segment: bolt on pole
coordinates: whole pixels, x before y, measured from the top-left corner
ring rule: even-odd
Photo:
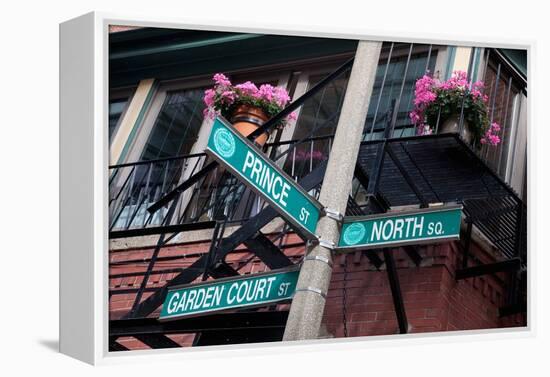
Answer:
[[[372,92],[382,44],[381,42],[359,41],[332,147],[319,199],[326,208],[345,214],[357,157],[362,137],[365,121]],[[331,249],[326,247],[327,243],[323,242],[312,246],[308,246],[299,277],[286,326],[283,340],[295,340],[314,339],[318,337],[332,271],[332,260]],[[319,221],[316,228],[316,233],[322,241],[337,245],[340,234],[340,225],[333,219],[325,215]]]

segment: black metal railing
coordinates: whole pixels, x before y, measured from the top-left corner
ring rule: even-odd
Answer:
[[[163,207],[154,213],[147,211],[150,206],[201,169],[208,159],[205,153],[200,153],[174,157],[110,166],[109,192],[110,192],[110,231],[138,229],[214,220],[227,215],[230,222],[241,222],[261,211],[266,204],[259,196],[241,184],[228,173],[219,168],[212,171],[179,196],[172,218],[167,223],[168,208]],[[283,170],[297,181],[312,171],[322,162],[328,160],[333,135],[265,144],[264,149]],[[230,202],[239,199],[236,208],[229,214],[226,207]]]
[[[200,278],[216,278],[238,274],[238,270],[224,263],[225,256],[243,243],[271,269],[294,263],[281,252],[281,241],[289,226],[284,226],[280,234],[268,240],[260,230],[278,215],[251,191],[202,153],[110,166],[110,233],[136,231],[134,235],[143,235],[155,227],[161,227],[157,244],[148,263],[131,309],[124,319],[146,317],[159,307],[166,294],[167,287],[148,288],[148,281],[158,260],[168,257],[159,256],[159,252],[177,232],[182,232],[181,224],[209,225],[214,228],[209,251],[184,269],[176,270],[177,274],[168,284],[185,284]],[[372,97],[365,122],[364,141],[359,154],[358,165],[363,176],[354,187],[362,187],[378,205],[422,204],[430,193],[439,201],[448,186],[436,187],[442,180],[433,173],[441,173],[437,166],[430,170],[420,163],[425,156],[427,142],[438,154],[442,147],[438,135],[425,139],[414,137],[415,127],[407,118],[411,109],[416,79],[433,67],[435,46],[425,45],[385,43],[383,48]],[[323,125],[328,123],[337,124],[342,102],[335,110],[319,122],[316,117],[312,127],[300,139],[265,144],[264,151],[270,158],[314,196],[318,196],[318,191],[331,150],[333,137]],[[248,138],[253,138],[271,128],[283,118],[312,98],[331,82],[351,68],[353,58],[310,89],[287,108],[267,122]],[[352,192],[348,214],[364,214],[368,212]],[[522,217],[514,240],[517,244],[516,250],[521,250],[524,222]],[[244,223],[229,236],[223,234],[228,223]],[[392,153],[384,160],[385,149],[376,147],[381,137]],[[410,182],[403,182],[403,168],[414,185],[426,185],[415,191]],[[373,176],[380,176],[383,183],[373,185]],[[377,268],[382,264],[375,253],[368,253],[367,257],[378,259]],[[488,182],[481,176],[479,185],[483,190]],[[432,152],[428,160],[435,164],[439,163]],[[152,288],[152,295],[144,299],[142,294]],[[466,188],[471,175],[462,180]],[[111,340],[111,349],[116,347],[114,335]],[[454,168],[453,161],[441,161]],[[395,73],[396,62],[400,62],[399,72]],[[463,153],[459,142],[454,148]],[[403,149],[393,151],[393,144]],[[378,168],[370,167],[376,160]],[[323,128],[324,135],[317,134]]]
[[[260,198],[226,173],[220,172],[214,161],[208,161],[204,153],[111,166],[110,185],[110,230],[133,229],[152,227],[165,223],[169,201],[177,197],[178,202],[172,219],[166,225],[184,222],[207,221],[222,216],[230,200],[238,199],[234,213],[229,217],[229,221],[242,221],[262,209],[265,204]],[[363,136],[364,141],[382,139],[389,126],[389,138],[408,137],[416,135],[416,129],[407,116],[413,107],[415,81],[426,72],[438,76],[441,72],[434,72],[438,46],[409,43],[388,42],[383,44],[375,79],[373,92],[366,118]],[[297,180],[313,170],[319,163],[327,160],[330,152],[332,136],[340,114],[344,95],[340,95],[337,106],[322,118],[316,116],[306,132],[296,133],[307,137],[301,139],[266,144],[265,152],[290,175]],[[321,102],[325,95],[324,88],[336,79],[348,79],[344,75],[352,67],[352,58],[315,84],[304,94],[279,114],[267,122],[248,138],[254,137],[269,129],[292,111],[313,100]],[[473,80],[474,54],[471,54],[467,75]],[[460,128],[464,127],[464,110],[462,106],[459,120]],[[491,93],[496,92],[491,85],[487,90]],[[486,154],[485,149],[478,151],[480,155]],[[439,118],[434,131],[439,130]],[[493,97],[491,103],[493,109],[495,101]]]

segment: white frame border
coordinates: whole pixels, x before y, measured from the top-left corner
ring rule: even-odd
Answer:
[[[87,205],[89,213],[79,213],[80,219],[93,218],[93,246],[71,248],[60,242],[60,275],[75,266],[67,265],[64,257],[69,252],[78,254],[83,261],[90,257],[85,253],[93,247],[93,265],[89,275],[93,276],[93,281],[78,281],[68,286],[60,286],[60,351],[90,364],[105,364],[132,363],[157,360],[209,359],[213,357],[232,357],[245,350],[249,356],[272,354],[284,355],[302,351],[345,350],[362,348],[445,343],[532,337],[536,336],[535,307],[532,299],[537,296],[533,284],[536,278],[535,268],[531,268],[528,277],[528,326],[523,328],[507,328],[367,337],[325,339],[306,341],[203,347],[184,349],[149,350],[126,352],[108,352],[108,168],[108,92],[108,25],[115,25],[260,33],[304,36],[426,43],[460,46],[480,47],[515,48],[528,49],[528,81],[532,89],[534,41],[508,38],[494,38],[480,37],[475,40],[454,35],[380,30],[337,28],[327,32],[326,28],[290,26],[283,24],[259,24],[249,19],[244,27],[242,22],[215,22],[198,19],[126,15],[98,12],[93,12],[65,22],[60,25],[60,40],[63,41],[63,27],[70,24],[92,25],[93,41],[92,46],[83,46],[93,49],[93,77],[85,78],[93,81],[93,119],[86,118],[86,114],[73,111],[69,117],[80,119],[83,126],[93,123],[93,156],[84,156],[80,153],[72,156],[80,164],[87,162],[93,164],[93,207]],[[78,182],[67,182],[67,172],[60,164],[60,206],[67,206],[80,200]],[[93,291],[92,297],[83,297],[82,305],[71,309],[76,315],[63,315],[63,308],[68,304],[65,292],[78,290],[91,284]],[[66,224],[60,211],[60,241],[65,237],[73,241],[72,245],[80,245],[78,235],[91,230],[78,222]],[[72,334],[70,329],[87,325],[93,327],[92,338],[88,339]],[[532,198],[531,171],[531,151],[528,147],[528,198]],[[68,111],[60,103],[60,131],[62,136],[68,126],[63,120]],[[76,84],[68,91],[84,98],[86,94]],[[69,143],[60,143],[60,152],[64,155],[70,155]],[[530,265],[535,267],[533,251],[529,241],[528,257]],[[93,316],[90,323],[83,323],[82,318],[90,309]],[[528,116],[528,139],[532,140],[531,116]],[[528,115],[533,114],[532,101],[528,98]],[[64,87],[60,85],[60,100],[69,94],[63,91]],[[532,208],[529,204],[529,224],[534,218]],[[79,349],[65,348],[65,344],[77,344]],[[60,50],[60,63],[63,68],[64,51]],[[69,183],[75,190],[63,193]]]

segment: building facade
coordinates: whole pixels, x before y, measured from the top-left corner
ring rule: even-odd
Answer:
[[[290,302],[252,309],[242,309],[164,323],[156,321],[168,286],[267,271],[301,263],[307,245],[298,231],[280,217],[269,214],[267,202],[220,169],[201,174],[208,161],[204,151],[213,121],[203,116],[203,97],[214,73],[223,72],[235,83],[249,81],[284,87],[295,100],[322,86],[296,109],[297,118],[284,128],[271,133],[263,152],[314,197],[319,193],[349,78],[349,68],[329,81],[324,79],[354,56],[358,41],[353,40],[163,29],[111,27],[109,61],[110,83],[109,112],[110,165],[109,169],[110,215],[109,285],[110,349],[120,350],[281,341]],[[319,338],[346,337],[526,326],[527,98],[526,61],[524,51],[391,42],[383,42],[346,215],[363,215],[460,202],[464,207],[461,241],[368,250],[334,256],[333,271]],[[455,71],[464,71],[472,81],[484,80],[490,119],[501,125],[499,146],[470,147],[457,135],[437,133],[419,137],[408,116],[413,107],[415,81],[427,73],[444,81]],[[172,199],[151,211],[151,206],[177,189]],[[230,208],[226,199],[231,192],[239,192]],[[379,153],[381,142],[390,147]]]

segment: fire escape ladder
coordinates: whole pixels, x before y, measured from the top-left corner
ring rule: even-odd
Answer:
[[[202,270],[203,280],[210,276],[215,277],[230,276],[239,274],[224,261],[225,256],[241,244],[246,243],[266,265],[271,267],[288,266],[292,262],[264,235],[260,233],[260,229],[279,215],[272,208],[267,207],[227,238],[223,238],[224,231],[229,215],[225,214],[221,232],[218,223],[208,222],[201,224],[190,225],[182,224],[172,225],[174,212],[181,194],[198,183],[205,180],[209,174],[215,170],[219,163],[211,161],[199,171],[190,175],[187,179],[165,194],[152,205],[147,208],[150,221],[158,210],[172,202],[161,227],[133,230],[128,229],[117,232],[112,231],[116,221],[112,223],[111,228],[113,238],[151,234],[159,234],[159,239],[131,310],[124,318],[137,318],[147,316],[160,306],[167,293],[168,287],[177,284],[189,283],[199,277]],[[161,248],[179,232],[195,228],[202,229],[211,227],[215,225],[215,237],[208,254],[202,256],[188,268],[180,273],[167,284],[145,300],[141,301],[142,296],[146,289],[147,282]],[[252,140],[274,126],[309,99],[319,92],[334,79],[352,67],[354,57],[345,63],[318,83],[304,94],[248,136],[248,140]],[[326,161],[299,182],[308,191],[319,185],[323,178],[326,167]],[[138,198],[139,206],[134,210],[128,225],[132,223],[146,197],[140,189]],[[146,173],[140,181],[144,181],[146,175],[146,193],[149,188],[152,169],[152,165],[148,165]],[[133,193],[129,194],[122,207],[128,204]],[[171,237],[166,237],[166,232],[173,232]],[[117,217],[122,213],[122,208]]]
[[[356,175],[362,185],[368,187],[367,193],[369,202],[376,203],[372,199],[376,193],[387,201],[389,207],[412,206],[424,207],[430,203],[462,203],[465,216],[466,229],[463,233],[463,262],[456,271],[455,278],[461,280],[489,274],[508,273],[510,277],[508,304],[500,309],[502,316],[522,311],[525,307],[526,288],[523,282],[527,263],[526,252],[526,229],[527,209],[516,193],[493,171],[480,158],[457,134],[436,134],[427,136],[415,136],[377,140],[364,141],[359,153]],[[483,264],[471,254],[470,247],[473,226],[496,247],[501,257],[496,262]],[[417,265],[421,261],[415,254],[414,247],[409,247],[404,249]],[[371,205],[365,209],[370,212],[375,206]],[[380,155],[381,151],[388,155],[388,159]]]
[[[215,253],[215,257],[209,261],[209,254],[205,254],[195,261],[193,264],[173,278],[169,283],[158,290],[137,305],[132,318],[136,318],[145,317],[157,309],[162,303],[167,293],[169,286],[185,284],[189,283],[193,281],[203,274],[205,268],[214,267],[214,271],[222,272],[231,267],[223,262],[226,255],[234,250],[240,245],[258,236],[258,232],[266,225],[280,215],[272,208],[268,206],[259,212],[258,214],[247,221],[238,229],[230,235],[222,239]],[[309,174],[298,182],[304,189],[308,191],[318,186],[322,181],[326,167],[326,162],[321,164]],[[259,253],[258,257],[268,257],[262,262],[272,264],[281,263],[282,257],[273,257],[273,248],[269,252],[263,251]],[[220,276],[219,273],[211,276],[216,277]],[[228,274],[234,274],[230,269]],[[128,315],[124,318],[131,318]]]
[[[244,242],[248,249],[254,252],[257,257],[261,259],[264,264],[271,269],[277,269],[287,267],[293,264],[293,263],[271,240],[259,231],[252,237]]]
[[[390,131],[395,125],[396,100],[392,100],[392,110],[386,113],[386,123],[384,133],[384,139],[377,149],[374,158],[374,166],[370,175],[366,173],[358,158],[354,174],[366,191],[367,195],[367,209],[369,214],[386,212],[389,208],[380,191],[380,183],[384,167],[385,155],[387,152],[386,138],[390,136]],[[399,328],[400,333],[407,333],[409,327],[397,270],[392,252],[387,248],[381,248],[367,251],[367,255],[380,252],[383,253],[394,306],[395,313]],[[417,255],[417,260],[422,258]],[[389,155],[392,159],[395,157]]]

